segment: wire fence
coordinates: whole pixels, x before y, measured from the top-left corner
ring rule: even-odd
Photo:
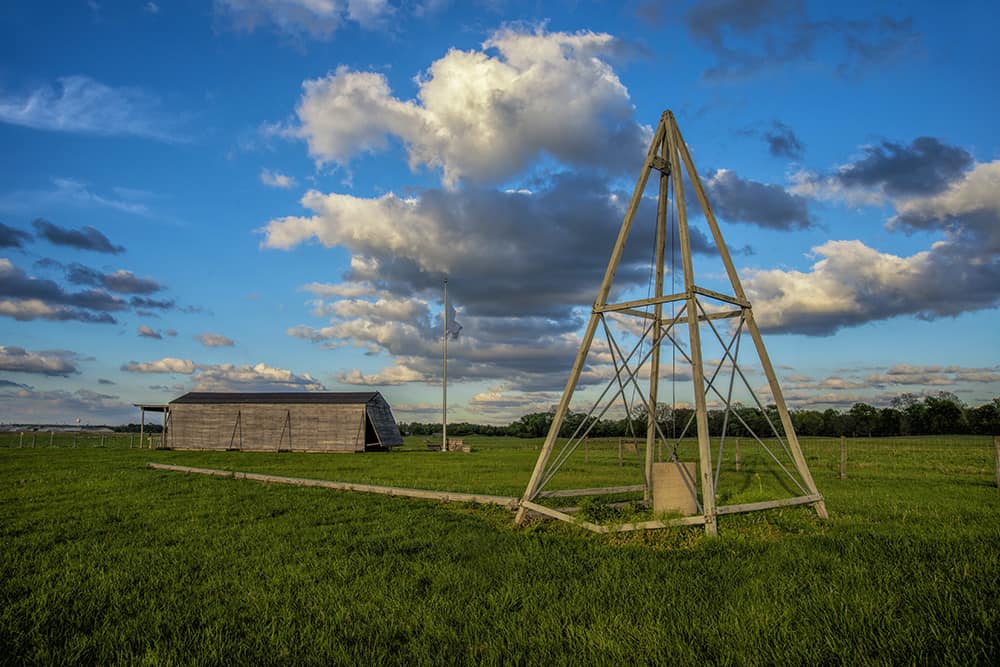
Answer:
[[[988,474],[1000,488],[1000,436],[966,435],[936,435],[930,436],[857,437],[801,437],[800,442],[807,462],[814,475],[828,477],[832,474],[842,480],[917,474],[936,475]],[[0,432],[0,449],[64,448],[158,449],[163,447],[163,435],[159,433],[131,433],[24,429]],[[587,438],[574,455],[577,465],[600,464],[626,467],[641,465],[645,443],[644,438]],[[728,438],[720,462],[724,470],[744,472],[754,462],[755,444],[750,438]],[[536,449],[541,446],[541,439],[526,440],[472,436],[476,450],[488,449],[492,445]],[[678,460],[697,461],[697,439],[686,437],[677,444]],[[654,455],[655,460],[668,460],[672,452],[658,445]],[[713,460],[719,453],[713,444]],[[770,439],[764,439],[766,444],[775,445]]]
[[[162,433],[146,433],[141,436],[137,433],[70,431],[42,430],[17,430],[0,433],[0,448],[12,449],[27,448],[95,448],[122,449],[156,449],[162,447]]]

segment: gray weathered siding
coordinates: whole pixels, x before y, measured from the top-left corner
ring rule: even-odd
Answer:
[[[191,404],[179,403],[171,405],[168,439],[168,446],[175,449],[196,450],[225,450],[231,447],[248,451],[277,451],[281,450],[323,452],[356,452],[365,450],[365,404]],[[242,426],[242,444],[237,423],[238,415]]]

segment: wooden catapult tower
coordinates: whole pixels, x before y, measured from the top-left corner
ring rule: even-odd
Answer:
[[[717,534],[717,516],[809,504],[822,519],[827,517],[826,507],[806,464],[777,378],[746,295],[696,169],[671,110],[660,118],[626,212],[574,363],[548,433],[518,508],[516,523],[523,523],[528,511],[574,523],[598,532],[660,528],[672,525],[703,525],[707,534]],[[645,450],[637,453],[642,484],[599,488],[547,490],[549,484],[612,405],[625,405],[628,391],[646,417]],[[546,498],[600,496],[643,491],[645,505],[653,506],[655,447],[670,451],[666,466],[676,466],[675,478],[685,487],[695,510],[684,516],[608,526],[578,520],[558,507],[542,504]],[[718,501],[720,471],[728,433],[738,430],[755,445],[788,492],[783,497],[728,504]],[[659,180],[655,227],[650,293],[646,298],[607,303],[651,174]],[[693,190],[729,282],[727,292],[709,289],[697,283],[692,255],[692,235],[685,198]],[[658,418],[663,348],[669,349],[675,381],[678,360],[691,387],[693,411],[678,438],[676,424],[669,436]],[[570,437],[560,436],[583,373],[593,352],[599,329],[606,337],[607,348],[599,338],[601,367],[613,369],[613,377]],[[671,258],[679,251],[683,272],[683,290],[664,292],[667,238],[671,241]],[[678,446],[692,429],[697,441],[697,467],[678,461]],[[639,341],[626,353],[608,320],[631,321],[631,330]],[[753,371],[744,370],[738,358],[744,335],[751,339],[758,363]],[[773,405],[762,404],[748,378],[761,371]],[[723,411],[722,425],[710,434],[709,403]],[[704,337],[719,345],[720,359],[704,359]],[[739,383],[752,398],[748,408],[734,398],[734,388]],[[755,430],[746,417],[748,409],[758,410]],[[718,441],[714,468],[713,438]],[[685,191],[685,171],[692,190]]]

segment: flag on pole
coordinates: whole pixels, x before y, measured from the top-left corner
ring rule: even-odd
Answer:
[[[449,302],[447,305],[447,322],[445,326],[445,331],[448,337],[453,340],[457,339],[463,327],[455,318],[456,312]]]

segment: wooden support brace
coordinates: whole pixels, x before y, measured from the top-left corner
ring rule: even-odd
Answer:
[[[995,454],[996,483],[998,490],[1000,490],[1000,436],[994,436],[993,440],[994,444]]]
[[[518,500],[512,497],[445,491],[439,491],[332,481],[280,476],[156,463],[150,462],[146,466],[151,469],[213,476],[280,484],[286,484],[307,487],[316,487],[347,491],[453,502],[500,505],[512,510],[517,508]]]
[[[751,306],[749,302],[744,298],[735,297],[702,287],[696,285],[691,288],[694,292],[710,298],[722,301],[745,308],[750,308]]]
[[[725,506],[717,507],[716,514],[721,515],[751,512],[799,505],[814,504],[823,500],[822,496],[817,494],[776,500]]]
[[[645,299],[640,299],[617,303],[594,307],[594,312],[611,312],[620,311],[654,305],[685,300],[688,296],[683,293],[679,293]]]
[[[627,486],[604,487],[562,490],[546,491],[540,492],[536,497],[543,498],[566,497],[574,497],[607,495],[643,491],[645,485],[625,485]]]

